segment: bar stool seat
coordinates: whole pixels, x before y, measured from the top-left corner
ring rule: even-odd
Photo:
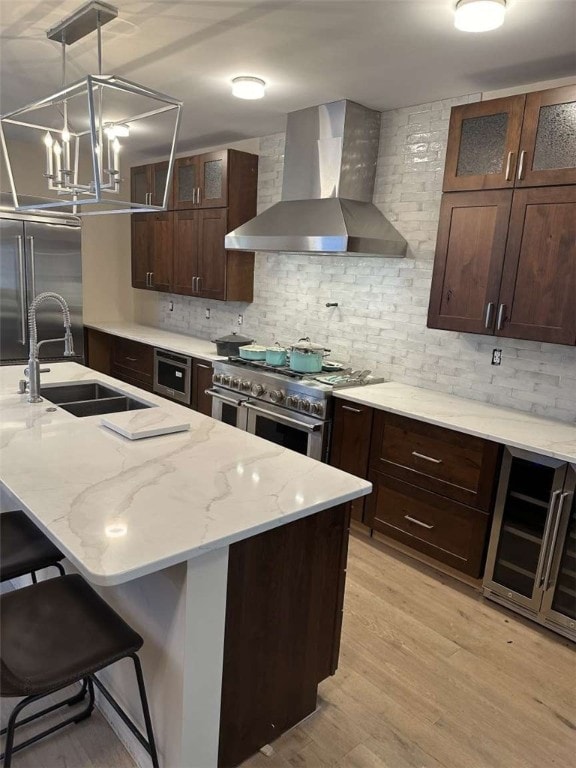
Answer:
[[[58,728],[91,716],[94,700],[93,685],[97,686],[150,754],[154,766],[158,765],[140,662],[136,654],[143,644],[143,639],[78,575],[66,575],[59,578],[46,580],[0,596],[0,696],[5,697],[27,697],[13,709],[7,729],[4,765],[9,767],[12,753],[52,732],[53,728],[23,743],[13,746],[15,728],[60,706],[80,701],[89,693],[88,706],[83,712],[64,721]],[[94,674],[124,657],[131,657],[135,666],[148,738],[143,736]],[[82,680],[82,690],[60,704],[16,723],[17,716],[23,707],[47,695]]]
[[[18,510],[0,514],[0,581],[11,579],[52,566],[56,567],[64,574],[63,567],[58,563],[65,557],[58,549],[37,527],[24,512]]]

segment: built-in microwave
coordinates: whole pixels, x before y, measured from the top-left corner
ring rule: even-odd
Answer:
[[[154,374],[153,391],[158,394],[189,406],[191,402],[192,380],[192,362],[191,358],[160,349],[154,349]]]

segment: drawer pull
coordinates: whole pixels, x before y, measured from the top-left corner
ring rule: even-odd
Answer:
[[[344,405],[341,405],[342,409],[345,410],[355,413],[362,413],[362,411],[363,410]]]
[[[197,367],[200,368],[210,370],[212,369],[212,366],[203,364],[197,363]]]
[[[137,358],[129,357],[127,356],[125,359],[130,362],[137,362]]]
[[[427,524],[419,520],[408,515],[403,516],[405,519],[426,529],[430,530],[434,528],[434,525]]]
[[[441,464],[442,460],[431,457],[424,454],[418,453],[420,452],[413,451],[412,454],[414,457],[422,459],[431,462],[435,464]]]

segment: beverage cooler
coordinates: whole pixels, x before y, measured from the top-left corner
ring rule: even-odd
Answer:
[[[518,449],[506,448],[502,468],[483,584],[485,596],[526,616],[571,639],[576,641],[576,506],[575,502],[576,466],[563,461],[536,455]]]

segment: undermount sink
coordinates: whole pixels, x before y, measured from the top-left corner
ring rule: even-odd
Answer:
[[[91,383],[77,383],[42,387],[40,391],[41,396],[46,399],[55,404],[66,403],[71,403],[81,401],[90,401],[119,396],[123,396],[123,393],[98,383],[93,382]]]
[[[78,417],[84,417],[150,408],[154,405],[129,396],[119,390],[94,382],[85,382],[42,387],[40,391],[41,396],[46,400],[57,405],[68,412]]]

